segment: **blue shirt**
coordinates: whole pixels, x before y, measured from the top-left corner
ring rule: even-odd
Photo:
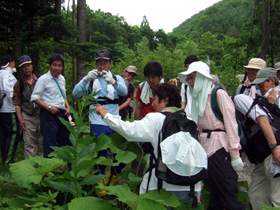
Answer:
[[[127,94],[127,88],[122,77],[118,75],[116,75],[117,80],[117,84],[114,86],[114,99],[119,99],[118,95],[122,96],[126,96]],[[84,79],[87,77],[84,77],[74,88],[72,92],[74,98],[77,98],[82,97],[84,90],[88,96],[88,93],[90,82],[85,83]],[[89,115],[89,120],[91,124],[102,125],[108,126],[108,124],[103,120],[101,116],[96,114],[96,112],[90,112]],[[101,90],[97,93],[98,97],[106,97],[108,93],[107,90],[107,84],[105,80],[101,77],[97,80],[99,80],[101,86]],[[108,112],[114,115],[119,115],[119,105],[117,104],[105,104],[104,106]],[[89,110],[94,109],[95,109],[95,106],[91,105],[90,104]],[[96,101],[101,100],[103,99],[97,99],[98,100]]]

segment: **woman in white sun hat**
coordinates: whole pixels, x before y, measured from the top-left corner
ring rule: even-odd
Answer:
[[[217,99],[218,105],[223,115],[223,122],[217,119],[214,114],[211,107],[211,93],[215,86],[213,83],[213,79],[210,74],[210,69],[208,65],[200,61],[191,63],[187,71],[180,73],[179,77],[181,81],[185,81],[190,88],[191,96],[192,94],[191,115],[192,119],[196,122],[199,130],[201,143],[207,154],[208,160],[208,177],[205,181],[206,188],[210,193],[210,198],[208,210],[220,210],[224,209],[237,210],[245,209],[245,207],[238,199],[237,194],[238,190],[237,181],[238,176],[236,172],[243,169],[243,163],[239,154],[241,147],[239,141],[237,125],[235,118],[235,110],[233,102],[225,91],[221,89],[217,89]]]

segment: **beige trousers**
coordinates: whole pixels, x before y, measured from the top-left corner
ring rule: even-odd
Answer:
[[[37,155],[41,157],[43,157],[43,138],[40,129],[40,115],[35,116],[31,116],[27,115],[24,113],[22,113],[22,117],[25,122],[26,126],[26,130],[23,133],[24,146],[25,154],[25,158],[27,158],[29,156],[33,156]]]
[[[252,182],[249,188],[249,196],[251,204],[252,204],[253,210],[262,210],[262,206],[264,205],[272,207],[272,206],[276,207],[280,207],[280,177],[274,179],[270,173],[271,166],[272,156],[273,155],[269,155],[261,164],[256,165],[252,175]]]

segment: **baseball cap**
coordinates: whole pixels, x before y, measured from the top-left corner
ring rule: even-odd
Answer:
[[[276,73],[277,75],[277,71],[273,68],[267,67],[269,68],[264,68],[258,71],[256,78],[252,83],[253,84],[259,84],[263,82],[269,78],[272,77],[277,78]]]
[[[129,67],[128,65],[125,69],[125,71],[133,73],[136,75],[137,75],[137,68],[135,66],[131,65]]]
[[[32,63],[32,61],[30,57],[26,55],[21,56],[18,60],[18,63],[19,67],[23,66],[23,65],[28,63]]]
[[[258,58],[252,58],[249,62],[247,66],[243,66],[246,68],[252,69],[256,69],[258,70],[262,69],[266,67],[266,61],[262,60],[264,59]]]
[[[107,60],[111,60],[112,59],[110,51],[106,49],[101,49],[103,50],[96,51],[96,56],[95,60],[103,59]]]

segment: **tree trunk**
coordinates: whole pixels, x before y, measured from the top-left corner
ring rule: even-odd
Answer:
[[[270,21],[269,22],[269,15],[272,11],[271,10],[271,1],[262,0],[262,11],[263,9],[262,15],[263,13],[262,18],[259,18],[260,22],[259,21],[262,33],[262,40],[260,56],[262,59],[266,60],[267,48],[267,47],[272,30],[273,26],[274,26],[279,8],[277,7],[276,6],[275,11]],[[270,25],[269,23],[270,22]]]
[[[61,0],[55,0],[55,15],[61,15]],[[62,39],[60,35],[55,32],[57,31],[54,31],[54,42],[55,42],[59,43],[61,39]],[[55,51],[58,52],[59,52],[60,49],[56,49],[55,47]],[[63,75],[64,73],[64,69],[62,73]]]
[[[20,11],[19,7],[14,7],[14,40],[16,43],[15,48],[14,46],[15,54],[18,58],[19,57],[22,55],[21,48],[21,38],[20,40],[21,36],[21,26],[20,15]]]
[[[247,66],[249,59],[250,51],[252,40],[253,33],[254,23],[255,18],[256,6],[258,5],[259,1],[260,0],[255,0],[253,11],[251,23],[250,32],[250,36],[248,40],[247,49],[247,51],[246,56],[245,63]],[[247,72],[245,69],[244,77],[242,81],[242,85],[246,80],[247,76]]]
[[[73,89],[74,87],[77,83],[77,78],[76,63],[76,59],[74,53],[72,56],[72,67],[73,83]],[[75,0],[73,0],[72,15],[72,24],[74,29],[75,27],[75,20],[76,16],[75,11],[76,11],[75,4]],[[74,109],[78,110],[77,109],[77,102],[76,98],[73,98],[73,103]],[[73,38],[73,41],[75,41],[75,38]],[[69,3],[68,4],[69,6]]]
[[[86,41],[86,0],[78,0],[77,11],[77,24],[79,33],[78,42],[79,43],[85,43]],[[78,69],[77,74],[78,80],[81,80],[85,74],[86,73],[85,68],[85,62],[80,59],[78,59]]]

